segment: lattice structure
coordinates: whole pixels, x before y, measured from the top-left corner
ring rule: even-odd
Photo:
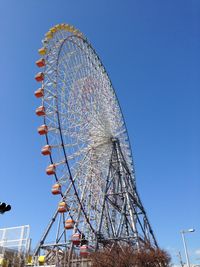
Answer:
[[[23,226],[22,226],[7,228],[0,229],[0,260],[1,266],[13,266],[11,267],[20,266],[24,266],[25,263],[27,258],[30,251],[30,227],[29,225],[25,225]]]
[[[42,86],[35,92],[35,96],[42,99],[42,105],[37,108],[36,114],[43,117],[44,122],[38,129],[39,134],[45,136],[46,144],[42,149],[42,154],[50,156],[50,164],[46,170],[47,175],[53,175],[56,183],[52,188],[52,194],[61,196],[61,201],[35,251],[35,256],[45,252],[47,264],[51,263],[62,264],[80,256],[87,257],[90,250],[97,250],[113,242],[132,244],[137,250],[144,245],[158,246],[136,189],[134,166],[126,127],[116,94],[104,66],[93,48],[84,35],[72,26],[65,24],[60,24],[50,29],[43,41],[44,46],[38,51],[43,57],[35,63],[44,70],[38,73],[35,78]]]
[[[26,254],[29,252],[30,246],[30,227],[29,225],[25,225],[23,226],[13,227],[0,229],[0,247],[4,248],[5,250],[6,248],[11,249],[17,251],[17,252]]]

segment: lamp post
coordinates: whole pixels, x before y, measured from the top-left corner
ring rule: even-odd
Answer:
[[[187,230],[182,230],[181,233],[182,238],[184,247],[185,255],[186,257],[187,267],[190,267],[190,263],[188,254],[186,242],[184,234],[187,233],[191,233],[195,231],[195,229],[189,229]]]

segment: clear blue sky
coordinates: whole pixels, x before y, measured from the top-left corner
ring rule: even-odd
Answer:
[[[0,201],[6,201],[12,205],[12,211],[0,217],[0,228],[25,224],[30,224],[33,244],[37,242],[57,204],[58,198],[51,195],[50,190],[52,183],[52,177],[47,177],[44,170],[48,163],[48,159],[40,156],[40,149],[45,143],[44,138],[39,137],[37,133],[37,126],[41,124],[41,120],[35,116],[34,110],[40,104],[33,94],[38,85],[33,78],[37,70],[34,62],[38,59],[37,49],[41,47],[41,40],[50,27],[55,24],[64,22],[72,24],[84,32],[103,61],[115,88],[121,104],[126,121],[131,141],[136,169],[138,189],[161,248],[168,249],[176,262],[176,254],[180,249],[183,254],[182,244],[179,230],[194,227],[196,232],[187,236],[192,262],[200,263],[200,256],[194,253],[200,249],[200,215],[199,211],[200,169],[200,127],[199,123],[200,109],[200,0],[170,0],[166,1],[154,0],[128,0],[124,1],[116,0],[88,0],[80,1],[59,0],[55,1],[47,0],[11,0],[0,2],[0,17],[1,33],[0,52],[1,100],[0,111],[1,129],[0,136],[1,178]]]

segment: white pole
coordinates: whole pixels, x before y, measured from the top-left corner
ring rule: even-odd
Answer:
[[[181,233],[183,241],[185,254],[186,257],[187,267],[190,267],[190,265],[188,253],[185,239],[184,232],[185,231],[181,231]]]

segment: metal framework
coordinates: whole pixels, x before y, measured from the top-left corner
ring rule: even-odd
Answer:
[[[30,247],[31,243],[30,236],[30,226],[28,225],[22,225],[24,226],[20,226],[7,228],[0,229],[0,265],[3,266],[14,266],[12,267],[20,266],[24,266],[30,252]]]
[[[46,134],[46,143],[51,147],[50,162],[56,170],[54,174],[56,182],[62,186],[61,198],[67,205],[67,212],[62,214],[56,211],[51,220],[35,251],[35,256],[45,252],[48,258],[47,262],[59,263],[64,258],[69,261],[72,257],[77,257],[79,249],[71,241],[71,234],[76,233],[81,233],[81,245],[86,244],[93,250],[97,250],[113,242],[130,244],[139,249],[141,245],[148,244],[157,247],[157,243],[136,189],[134,166],[126,127],[118,100],[108,75],[97,54],[83,34],[70,25],[60,24],[50,29],[43,42],[44,46],[43,53],[45,63],[42,86],[44,93],[42,100],[42,106],[45,110],[44,123],[48,130]],[[71,218],[75,223],[73,230],[64,229],[65,220]]]

